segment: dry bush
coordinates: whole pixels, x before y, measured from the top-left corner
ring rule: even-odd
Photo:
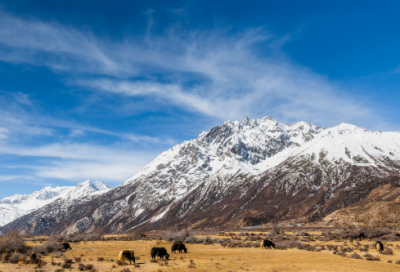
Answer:
[[[128,268],[124,268],[120,271],[123,272],[130,272],[132,271]]]
[[[365,244],[367,245],[362,245],[359,247],[359,251],[361,251],[368,252],[369,250],[369,245]]]
[[[104,261],[104,257],[99,257],[98,256],[97,261],[101,262]]]
[[[78,267],[79,271],[85,271],[86,270],[86,266],[84,264],[80,263]]]
[[[153,259],[150,261],[153,263],[157,263],[157,260]]]
[[[56,262],[52,260],[51,264],[54,266],[61,266],[61,262]]]
[[[382,252],[382,254],[387,255],[393,255],[393,253],[392,249],[388,248],[384,248],[386,249]]]
[[[341,251],[346,252],[351,252],[354,250],[352,248],[348,247],[343,247],[342,246]]]
[[[54,237],[50,237],[47,242],[46,242],[39,246],[34,248],[34,251],[41,254],[46,255],[53,252],[62,252],[63,248],[63,246],[59,244],[58,240]]]
[[[368,254],[363,255],[363,256],[365,260],[374,261],[380,261],[380,257],[378,256],[374,256],[370,254],[366,253]]]
[[[80,263],[81,261],[81,257],[73,257],[75,261],[75,262]]]
[[[23,264],[25,261],[26,255],[19,253],[14,253],[14,255],[13,253],[9,259],[9,262],[15,264],[16,264],[22,260]]]
[[[387,263],[393,263],[393,261],[392,260],[388,260]]]
[[[127,263],[123,261],[119,260],[117,260],[116,262],[119,266],[123,266],[128,264]]]
[[[334,254],[344,257],[348,256],[346,254],[346,253],[342,251],[338,252],[336,252],[338,251],[334,252]]]
[[[308,236],[310,235],[306,232],[304,231],[300,231],[296,233],[296,236]]]
[[[64,272],[64,270],[62,269],[56,269],[55,272]]]
[[[336,245],[329,244],[325,246],[327,247],[329,251],[337,251],[338,246]]]
[[[312,251],[316,248],[313,245],[301,243],[302,242],[298,242],[297,249]]]
[[[0,254],[2,254],[2,263],[4,258],[4,262],[9,260],[8,259],[11,257],[11,253],[16,252],[20,253],[25,254],[30,250],[30,247],[25,244],[23,236],[20,234],[18,230],[9,230],[6,236],[0,242]]]
[[[397,259],[396,264],[400,265],[400,260],[398,260]]]
[[[350,258],[357,259],[362,259],[361,256],[354,252],[353,254],[349,256]]]
[[[187,230],[177,231],[173,231],[169,230],[163,234],[163,240],[170,241],[168,242],[179,241],[184,241],[189,237],[194,235],[189,231]]]
[[[72,266],[72,264],[70,263],[63,263],[62,266],[62,268],[67,269],[71,268]]]
[[[46,265],[48,263],[43,260],[39,258],[38,258],[36,263],[36,267],[39,268],[40,268]]]

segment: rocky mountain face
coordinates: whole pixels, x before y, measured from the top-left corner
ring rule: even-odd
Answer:
[[[400,175],[400,133],[374,132],[346,124],[327,129],[303,122],[287,125],[282,124],[269,117],[238,122],[228,121],[201,134],[196,139],[184,142],[159,155],[156,159],[123,184],[99,196],[83,197],[71,203],[56,201],[26,216],[21,217],[4,228],[16,228],[37,234],[87,232],[97,229],[113,232],[143,229],[164,229],[172,226],[194,228],[257,225],[291,219],[310,221],[321,219],[334,211],[351,205],[367,197],[374,188],[398,180]]]
[[[353,225],[358,226],[390,226],[395,227],[400,224],[400,185],[397,179],[394,182],[378,187],[372,190],[368,197],[348,207],[334,211],[323,219],[326,225],[330,225],[338,227]]]
[[[88,180],[75,186],[51,187],[46,187],[29,195],[19,195],[17,194],[0,200],[0,226],[3,226],[13,221],[23,215],[28,214],[54,201],[59,198],[65,199],[70,201],[81,197],[99,192],[104,192],[112,188],[105,183],[98,181],[92,182]]]

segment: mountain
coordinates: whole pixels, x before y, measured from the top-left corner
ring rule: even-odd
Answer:
[[[20,195],[16,194],[10,197],[0,200],[0,226],[3,226],[21,216],[36,210],[60,198],[72,200],[81,197],[98,192],[104,192],[110,189],[111,187],[104,183],[99,181],[91,182],[88,180],[75,186],[51,187],[46,187],[29,195]]]
[[[388,226],[397,227],[400,223],[400,185],[397,181],[393,183],[384,185],[372,190],[368,197],[348,207],[334,211],[323,219],[326,225],[330,225],[340,227],[352,225],[359,226]]]
[[[349,206],[367,197],[372,190],[380,186],[398,181],[400,176],[400,133],[375,132],[347,124],[326,129],[304,122],[287,125],[278,122],[267,116],[261,119],[227,122],[199,135],[196,139],[184,142],[164,152],[130,179],[102,195],[77,199],[72,203],[56,201],[26,216],[21,217],[4,228],[16,228],[37,234],[88,232],[98,228],[108,232],[175,227],[203,228],[208,227],[234,227],[269,223],[287,220],[310,221],[319,220],[336,210]]]

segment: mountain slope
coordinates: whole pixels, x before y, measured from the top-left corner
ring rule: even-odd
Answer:
[[[337,209],[349,206],[366,197],[377,186],[392,182],[400,177],[400,133],[374,132],[346,124],[327,129],[303,122],[285,126],[269,117],[260,119],[225,123],[199,135],[197,139],[184,142],[159,155],[155,160],[121,185],[99,196],[79,199],[73,203],[57,201],[15,221],[6,227],[18,227],[28,232],[41,233],[82,232],[101,228],[106,231],[113,232],[144,228],[166,228],[172,226],[200,228],[204,227],[253,225],[290,219],[296,219],[309,221],[318,220]]]
[[[0,200],[0,226],[6,225],[21,216],[36,210],[52,202],[59,198],[69,199],[71,200],[82,197],[86,195],[98,192],[104,192],[110,189],[111,187],[104,183],[99,181],[92,182],[88,181],[84,181],[86,182],[80,183],[76,186],[50,187],[46,187],[29,195],[14,195]]]
[[[368,197],[348,207],[337,210],[323,219],[326,225],[331,225],[339,227],[351,225],[376,226],[390,226],[394,227],[400,225],[400,189],[399,182],[395,182],[378,187],[372,190]]]

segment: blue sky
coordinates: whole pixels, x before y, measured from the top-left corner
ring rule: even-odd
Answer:
[[[399,131],[400,73],[400,1],[104,1],[0,0],[0,182],[2,187],[0,198],[17,193],[29,193],[44,186],[71,185],[89,179],[103,181],[115,186],[130,177],[163,151],[182,141],[194,138],[203,131],[230,119],[260,118],[267,115],[285,123],[304,121],[327,127],[347,122],[373,130]]]

